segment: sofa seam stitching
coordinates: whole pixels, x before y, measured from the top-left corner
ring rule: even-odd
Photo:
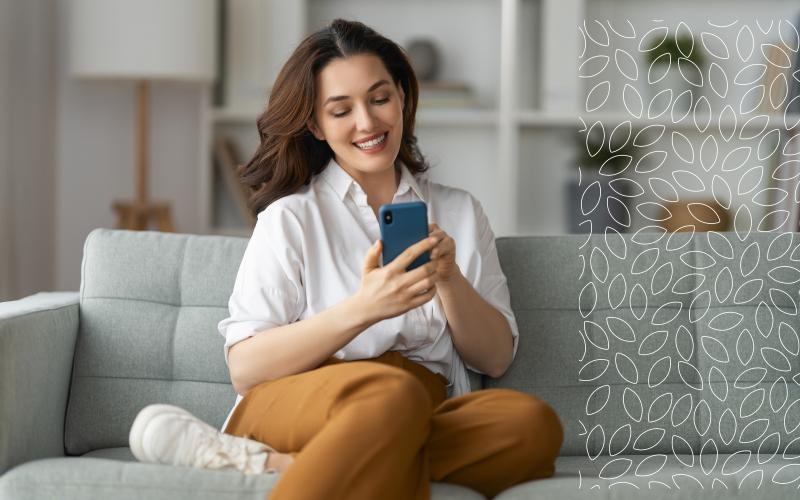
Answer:
[[[101,296],[94,296],[90,297],[84,297],[84,299],[113,300],[118,300],[142,302],[162,305],[167,306],[180,308],[183,307],[210,308],[225,309],[227,306],[212,305],[176,304],[167,302],[151,300],[140,298],[123,297]]]
[[[130,485],[115,483],[75,482],[64,483],[35,481],[13,479],[9,481],[12,487],[16,488],[21,487],[26,488],[32,491],[38,490],[41,486],[55,488],[70,488],[91,486],[98,487],[107,487],[116,489],[122,487],[136,490],[147,489],[151,490],[186,491],[186,487],[155,486],[143,485]],[[212,492],[239,493],[243,491],[250,493],[263,492],[264,490],[260,488],[254,488],[245,490],[241,489],[211,489],[203,488],[202,492]],[[270,488],[269,492],[274,485]]]
[[[145,377],[129,377],[102,375],[76,375],[76,378],[110,379],[119,380],[146,380],[151,381],[174,382],[187,382],[206,383],[224,385],[232,385],[228,382],[221,382],[200,380],[184,379],[151,378]]]

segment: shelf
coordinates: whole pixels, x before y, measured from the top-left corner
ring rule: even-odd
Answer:
[[[580,123],[577,115],[561,114],[531,110],[517,112],[515,116],[517,124],[521,126],[541,128],[545,128],[552,127],[557,128],[578,127]]]
[[[496,126],[498,123],[498,114],[496,110],[488,109],[454,109],[418,108],[416,118],[416,126]]]
[[[417,126],[496,126],[498,122],[498,114],[496,110],[490,109],[465,109],[419,108],[417,112],[416,121]],[[247,125],[255,124],[258,116],[257,112],[250,110],[223,108],[214,108],[212,112],[212,120],[214,124]]]
[[[671,129],[680,130],[698,130],[693,117],[689,116],[675,123],[668,117],[661,117],[656,119],[634,118],[625,113],[590,113],[577,116],[532,110],[518,111],[515,117],[518,125],[529,128],[561,128],[576,127],[580,125],[579,118],[583,118],[587,123],[597,121],[613,126],[630,120],[633,126],[640,128],[648,125],[659,124]],[[497,111],[489,109],[420,109],[417,113],[417,126],[497,126],[499,117]],[[764,127],[765,121],[767,130],[786,128],[783,115],[732,115],[723,117],[721,124],[719,115],[706,116],[698,115],[697,122],[701,124],[710,123],[706,131],[720,127],[724,130],[737,129],[758,130]],[[217,124],[255,124],[258,115],[250,110],[239,110],[222,108],[212,110],[212,121]],[[800,114],[788,114],[788,120],[792,123],[800,122]]]
[[[663,125],[667,128],[675,130],[699,132],[696,122],[702,125],[709,124],[703,133],[710,133],[716,130],[729,131],[733,129],[740,130],[759,130],[786,129],[783,115],[731,115],[725,116],[720,119],[720,115],[697,115],[696,120],[691,115],[674,123],[669,117],[661,117],[656,119],[634,118],[625,113],[590,113],[577,116],[573,115],[549,113],[533,110],[527,110],[516,113],[516,121],[521,126],[531,128],[564,128],[580,126],[579,118],[583,119],[587,124],[599,121],[610,126],[615,126],[628,120],[636,128],[642,128],[649,125]],[[792,124],[800,121],[800,114],[788,114],[788,121]]]

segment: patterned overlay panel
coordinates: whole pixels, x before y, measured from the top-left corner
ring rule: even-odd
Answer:
[[[580,380],[597,385],[587,398],[580,426],[588,455],[598,470],[592,484],[605,488],[637,478],[637,485],[679,488],[688,475],[702,484],[754,481],[797,486],[800,482],[800,317],[797,310],[800,285],[800,236],[795,234],[800,193],[800,136],[796,135],[800,77],[797,65],[800,38],[793,23],[778,19],[768,26],[738,22],[721,26],[710,21],[691,30],[686,23],[614,26],[611,22],[587,21],[578,27],[584,50],[577,64],[587,90],[580,134],[587,160],[580,165],[579,201],[581,232],[592,233],[583,243],[580,281],[585,283],[578,298],[583,318]],[[657,59],[648,53],[675,39],[677,52]]]

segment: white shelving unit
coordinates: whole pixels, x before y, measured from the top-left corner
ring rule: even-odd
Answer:
[[[402,45],[416,37],[432,38],[441,48],[443,79],[464,81],[474,88],[481,106],[471,109],[418,109],[416,134],[422,151],[433,165],[428,175],[435,181],[467,189],[482,202],[497,235],[566,233],[565,183],[577,176],[578,150],[573,139],[582,123],[602,122],[608,129],[628,121],[635,130],[655,123],[699,142],[713,130],[716,134],[745,129],[753,133],[786,127],[783,115],[748,121],[749,115],[718,115],[723,102],[715,102],[711,114],[672,121],[668,113],[656,119],[632,118],[619,102],[594,113],[583,113],[587,94],[594,81],[577,77],[579,62],[599,49],[581,39],[578,26],[607,31],[622,48],[632,43],[622,36],[632,26],[638,36],[651,25],[662,23],[673,28],[683,21],[692,29],[709,28],[709,20],[738,20],[739,24],[791,18],[799,13],[795,3],[785,0],[758,2],[712,0],[702,3],[680,0],[667,5],[635,0],[413,0],[398,3],[387,0],[229,0],[229,33],[226,108],[206,110],[207,148],[214,134],[223,131],[236,137],[245,156],[257,147],[256,118],[266,103],[267,88],[292,49],[304,35],[338,17],[361,20]],[[218,189],[210,153],[201,187],[203,219],[209,233],[249,235],[249,231],[223,221],[224,208],[214,207]],[[699,134],[694,119],[710,121],[709,130]],[[757,40],[768,38],[763,32]]]
[[[538,10],[538,2],[526,0],[449,0],[397,2],[360,0],[308,0],[297,2],[235,0],[229,3],[229,33],[236,32],[227,49],[229,73],[225,108],[207,110],[209,138],[222,131],[236,137],[243,153],[252,151],[257,144],[255,122],[266,101],[267,89],[290,50],[305,34],[326,24],[336,17],[361,20],[402,45],[417,36],[436,40],[442,54],[442,79],[468,82],[476,93],[480,106],[472,109],[418,108],[416,133],[423,153],[432,165],[428,175],[435,181],[467,189],[481,201],[498,235],[516,234],[516,169],[518,124],[515,111],[519,106],[514,94],[519,86],[516,80],[522,59],[518,53],[519,28],[522,24],[520,13],[530,22]],[[213,162],[209,160],[204,177],[209,179],[202,197],[205,224],[209,233],[246,235],[248,230],[219,222],[219,185],[214,180]],[[294,33],[282,26],[282,42],[269,51],[270,35],[265,35],[256,20],[279,17],[294,28]],[[525,61],[524,74],[532,74],[536,60]],[[527,48],[532,55],[535,45]]]
[[[417,113],[417,127],[445,126],[466,127],[496,127],[499,119],[497,112],[493,110],[475,109],[462,110],[458,109],[420,109]],[[212,109],[212,120],[215,125],[235,124],[254,124],[259,114],[251,110],[224,108]]]

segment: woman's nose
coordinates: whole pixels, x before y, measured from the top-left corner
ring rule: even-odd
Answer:
[[[355,110],[356,116],[356,126],[359,131],[372,131],[376,122],[376,120],[371,111],[369,106],[360,106]]]

